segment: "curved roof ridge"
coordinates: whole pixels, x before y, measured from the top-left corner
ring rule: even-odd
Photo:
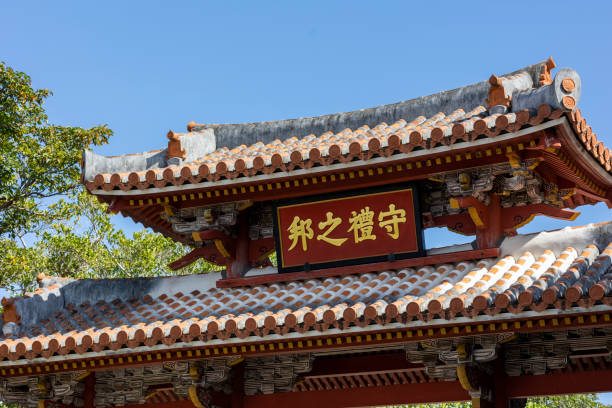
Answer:
[[[294,137],[301,138],[311,134],[318,135],[328,132],[337,133],[347,128],[355,129],[365,125],[373,127],[383,122],[394,123],[401,119],[409,121],[419,116],[431,117],[440,112],[447,114],[458,109],[471,110],[483,104],[488,95],[490,86],[486,80],[475,84],[391,104],[345,112],[316,116],[273,121],[255,122],[236,124],[197,124],[191,121],[188,125],[188,131],[201,131],[205,129],[212,129],[215,134],[217,148],[224,147],[231,149],[243,144],[250,145],[260,141],[265,144],[277,140],[284,140]],[[538,78],[546,62],[541,62],[501,76],[505,77],[512,76],[522,72],[527,72],[531,77],[534,84],[538,84]]]

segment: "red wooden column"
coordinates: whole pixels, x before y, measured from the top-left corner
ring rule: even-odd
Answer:
[[[231,408],[244,408],[244,387],[245,365],[244,361],[235,366],[232,370],[233,380],[233,391],[231,397]]]
[[[245,274],[249,267],[249,241],[248,231],[249,227],[248,222],[248,214],[243,212],[239,215],[238,222],[238,235],[235,244],[235,258],[228,263],[227,274],[227,279],[236,278],[240,278]]]
[[[504,234],[502,218],[502,210],[499,196],[491,193],[489,205],[485,204],[473,197],[465,197],[451,198],[450,203],[451,207],[456,209],[461,208],[465,208],[476,228],[476,240],[479,249],[492,248],[497,247],[500,239]]]
[[[95,372],[90,372],[90,374],[85,378],[83,396],[84,403],[83,408],[94,408],[96,376]]]
[[[488,206],[486,206],[487,218],[487,225],[483,228],[477,228],[477,242],[479,248],[492,248],[497,246],[504,233],[502,226],[502,210],[499,196],[495,194],[490,194],[490,202]]]
[[[498,358],[494,362],[494,370],[495,370],[493,378],[494,407],[495,408],[509,408],[509,400],[507,391],[506,386],[506,377],[504,369],[504,358],[498,355]]]

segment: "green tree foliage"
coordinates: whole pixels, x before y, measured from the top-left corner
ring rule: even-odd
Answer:
[[[73,127],[57,126],[49,124],[43,105],[46,98],[52,94],[47,89],[32,89],[30,77],[0,63],[0,157],[0,237],[15,238],[34,228],[45,214],[41,207],[43,199],[65,194],[73,190],[79,184],[79,163],[83,149],[91,145],[99,145],[107,142],[108,138],[112,133],[106,126],[99,126],[88,129]]]
[[[78,278],[153,276],[172,274],[166,265],[184,255],[188,249],[158,234],[143,230],[130,237],[113,225],[104,205],[82,190],[79,184],[79,162],[82,150],[88,146],[106,143],[112,132],[103,125],[89,129],[49,125],[43,106],[44,101],[51,93],[47,90],[33,90],[29,77],[0,63],[0,202],[0,287],[7,287],[16,292],[26,292],[34,289],[37,274]],[[527,408],[559,407],[564,408],[602,408],[606,406],[598,402],[595,395],[572,395],[566,396],[535,398],[528,400]],[[459,403],[427,404],[415,406],[422,408],[467,408],[472,405],[468,401]],[[200,261],[184,269],[180,273],[193,273],[211,270],[212,266]],[[17,408],[1,402],[0,408]],[[56,198],[49,205],[49,198]]]
[[[51,221],[35,233],[36,239],[31,246],[23,245],[18,241],[7,239],[0,240],[0,270],[5,271],[0,278],[0,286],[8,287],[15,292],[23,292],[32,290],[36,282],[36,276],[41,273],[50,276],[59,276],[77,278],[119,278],[141,276],[158,276],[176,273],[167,268],[167,264],[183,256],[189,249],[161,235],[145,230],[134,233],[131,239],[111,222],[112,215],[107,213],[105,204],[98,203],[96,199],[83,190],[65,199],[61,199],[44,210],[47,219]],[[184,275],[212,270],[212,265],[199,261],[179,271]]]
[[[104,205],[84,191],[79,181],[80,173],[79,163],[83,149],[106,143],[112,132],[104,125],[89,129],[50,125],[42,103],[52,94],[46,89],[32,89],[30,77],[0,63],[0,198],[0,285],[18,294],[34,289],[37,274],[78,278],[153,276],[172,274],[167,264],[183,256],[188,249],[158,234],[143,230],[130,237],[113,225]],[[180,271],[186,273],[209,271],[213,267],[200,261]]]

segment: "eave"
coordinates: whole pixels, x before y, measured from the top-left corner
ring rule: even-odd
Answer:
[[[526,311],[518,313],[507,313],[490,316],[486,314],[473,317],[456,317],[450,322],[445,319],[433,319],[427,322],[416,320],[404,323],[373,324],[363,327],[357,325],[345,328],[327,328],[300,333],[268,334],[265,339],[254,336],[242,339],[238,337],[202,341],[198,340],[168,344],[163,342],[154,346],[142,346],[129,349],[107,350],[77,354],[58,355],[42,358],[7,360],[0,362],[0,378],[42,373],[48,374],[86,369],[92,371],[153,364],[168,361],[181,361],[208,357],[235,356],[259,356],[283,353],[354,350],[399,345],[406,342],[502,333],[532,333],[556,330],[575,330],[609,325],[612,321],[612,298],[606,297],[603,304],[587,307],[572,307],[566,310],[553,310],[542,312]]]
[[[165,205],[181,208],[247,200],[256,202],[274,199],[281,199],[423,179],[442,173],[507,163],[510,155],[517,155],[524,159],[533,158],[540,160],[542,164],[538,172],[551,174],[553,184],[558,174],[568,181],[559,188],[576,188],[575,197],[567,200],[565,204],[569,208],[604,201],[611,206],[612,176],[578,141],[580,137],[574,134],[575,125],[565,115],[544,121],[544,116],[538,115],[525,124],[529,127],[506,133],[497,126],[479,138],[475,135],[467,137],[468,141],[402,153],[400,149],[389,147],[379,149],[378,156],[360,159],[347,156],[333,164],[315,166],[307,163],[290,171],[278,171],[244,177],[227,178],[214,181],[209,180],[157,188],[105,191],[101,189],[91,191],[101,200],[110,204],[110,209],[167,235],[180,242],[189,243],[185,236],[173,232],[169,223],[159,217]],[[552,135],[560,140],[560,146],[546,147],[546,142]],[[542,108],[539,112],[548,111],[548,117],[560,116],[560,112]],[[535,146],[535,140],[539,140],[541,145]]]

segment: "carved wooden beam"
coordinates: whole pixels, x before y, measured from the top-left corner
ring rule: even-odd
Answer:
[[[488,217],[488,212],[487,207],[480,201],[473,197],[461,197],[457,198],[450,198],[450,205],[452,209],[466,208],[470,217],[477,229],[487,228],[489,222]]]
[[[178,270],[188,266],[195,262],[199,259],[204,258],[208,262],[216,265],[223,266],[225,265],[225,259],[218,249],[213,245],[203,247],[194,249],[189,253],[181,258],[173,262],[168,265],[172,270]]]
[[[449,203],[453,209],[465,208],[476,228],[476,238],[477,244],[480,249],[496,247],[504,234],[501,224],[501,206],[499,196],[491,193],[489,206],[485,204],[473,197],[466,197],[452,198]]]
[[[545,215],[549,217],[565,220],[573,221],[580,213],[575,211],[567,210],[555,207],[545,204],[533,204],[519,207],[513,207],[502,209],[502,219],[504,231],[513,231],[531,222],[536,215]]]
[[[472,235],[476,234],[476,227],[472,219],[468,213],[461,213],[459,214],[446,215],[432,218],[432,223],[427,227],[445,227],[454,232],[464,235]]]
[[[228,260],[233,262],[233,257],[227,248],[233,249],[235,245],[234,240],[226,236],[227,243],[223,243],[223,236],[218,234],[204,234],[196,233],[199,237],[203,236],[215,240],[215,244],[197,248],[184,256],[168,265],[173,270],[178,270],[188,266],[200,259],[203,258],[208,262],[220,266],[227,266]],[[248,251],[247,261],[249,267],[267,266],[269,263],[268,257],[275,249],[275,245],[274,238],[266,238],[254,240],[249,240],[247,234],[242,234],[247,237]],[[225,254],[229,254],[228,258]]]
[[[268,257],[274,252],[275,248],[275,241],[272,237],[270,238],[266,238],[255,240],[250,240],[249,245],[249,261],[252,266],[262,266],[268,263]]]

